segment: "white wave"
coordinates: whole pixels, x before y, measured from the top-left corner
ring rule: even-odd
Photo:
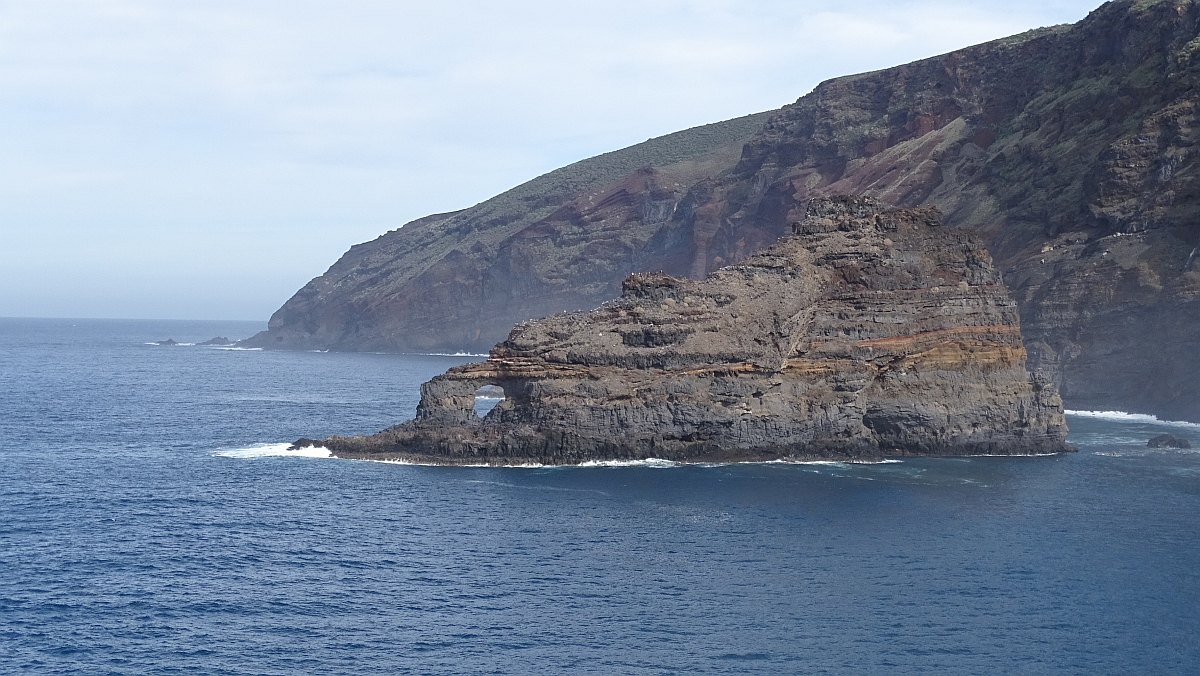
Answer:
[[[475,353],[457,352],[455,353],[418,353],[422,356],[436,356],[459,357],[486,357],[491,356],[487,353]]]
[[[578,467],[587,468],[610,467],[640,467],[667,468],[681,466],[681,464],[666,460],[653,458],[642,460],[628,460],[590,461],[573,465],[548,465],[540,463],[510,464],[490,464],[478,463],[449,465],[433,462],[423,462],[404,459],[366,460],[372,462],[417,466],[428,466],[443,467],[447,466],[467,468],[518,469],[567,468]]]
[[[333,457],[331,451],[322,447],[310,447],[299,449],[291,449],[291,443],[279,443],[271,444],[263,443],[235,449],[224,449],[214,452],[213,456],[243,459],[265,457],[294,457],[327,458]]]
[[[832,461],[828,460],[797,460],[783,459],[764,461],[746,461],[703,463],[679,462],[656,458],[651,458],[640,460],[625,460],[589,461],[573,466],[584,467],[642,467],[665,468],[695,466],[710,468],[743,465],[764,465],[775,464],[798,465],[820,465],[846,468],[852,465],[898,464],[903,461],[897,459]]]
[[[549,465],[538,463],[512,464],[492,464],[478,463],[449,465],[437,462],[425,462],[406,459],[388,459],[380,460],[364,459],[360,461],[415,466],[509,469],[574,468],[610,468],[641,467],[661,469],[684,467],[694,467],[715,468],[742,465],[766,465],[775,464],[798,465],[818,465],[847,468],[851,465],[868,465],[899,464],[904,461],[895,459],[838,461],[816,460],[791,460],[745,461],[709,463],[679,462],[658,458],[650,458],[638,460],[596,460],[575,464],[553,464]]]
[[[371,462],[411,466],[426,467],[451,467],[474,468],[490,468],[494,469],[505,468],[535,468],[560,467],[557,465],[546,465],[538,463],[515,464],[499,465],[482,463],[462,464],[448,464],[436,462],[427,462],[405,459],[384,459],[380,460],[372,459],[352,459],[356,462]]]
[[[1050,453],[994,454],[977,454],[962,456],[948,456],[948,458],[960,457],[961,458],[977,458],[986,457],[1009,458],[1051,457],[1067,454],[1064,452],[1052,452]]]
[[[230,351],[261,351],[264,349],[260,347],[253,347],[219,346],[215,346],[210,349]]]
[[[1141,414],[1135,414],[1118,411],[1090,411],[1064,410],[1065,414],[1073,416],[1105,420],[1115,422],[1150,424],[1181,427],[1195,429],[1200,429],[1200,424],[1182,421],[1171,421],[1159,420],[1155,415]]]
[[[772,464],[789,465],[813,465],[846,468],[850,465],[845,461],[813,460],[781,459],[776,460],[762,461],[736,464],[761,464],[768,465]]]
[[[844,460],[840,461],[824,460],[813,460],[781,459],[766,461],[755,462],[735,463],[736,464],[775,464],[798,465],[822,465],[840,467],[847,467],[850,465],[869,465],[892,464],[899,464],[903,462],[902,460],[886,458],[881,460]]]
[[[639,460],[616,460],[594,461],[587,461],[573,466],[586,468],[595,467],[636,467],[667,468],[678,467],[680,463],[663,459],[655,458],[648,458]]]

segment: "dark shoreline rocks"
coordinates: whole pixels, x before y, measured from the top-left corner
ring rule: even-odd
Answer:
[[[973,231],[941,226],[941,214],[934,208],[891,210],[871,199],[842,197],[814,201],[793,233],[765,251],[698,281],[654,273],[627,277],[622,297],[590,312],[563,313],[518,325],[484,362],[456,367],[424,384],[416,419],[371,436],[297,440],[297,446],[320,445],[339,457],[451,464],[576,464],[589,461],[658,458],[682,462],[794,460],[877,460],[889,456],[944,455],[1028,455],[1069,451],[1061,400],[1048,378],[1027,372],[1016,305]],[[481,420],[474,412],[475,393],[487,384],[502,387],[506,398]]]
[[[1168,432],[1151,438],[1147,443],[1147,447],[1152,448],[1160,448],[1191,449],[1191,443],[1189,439],[1176,437]]]

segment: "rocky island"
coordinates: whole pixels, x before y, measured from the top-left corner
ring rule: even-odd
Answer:
[[[1027,370],[1017,307],[974,230],[943,226],[937,208],[894,209],[867,197],[814,199],[792,231],[769,248],[697,281],[653,272],[628,276],[621,296],[590,312],[562,313],[518,325],[484,362],[456,367],[424,384],[416,419],[370,436],[301,439],[296,446],[321,445],[340,457],[460,464],[571,464],[594,460],[661,458],[682,462],[832,459],[873,460],[892,455],[1040,454],[1068,450],[1061,398],[1047,377]],[[473,409],[477,390],[501,387],[506,398],[481,419]]]

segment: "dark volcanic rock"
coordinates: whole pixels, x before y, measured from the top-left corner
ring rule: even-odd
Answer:
[[[693,278],[748,257],[787,232],[812,197],[864,193],[896,206],[937,205],[950,225],[977,227],[1020,306],[1030,364],[1046,370],[1074,409],[1147,411],[1167,418],[1200,421],[1200,325],[1200,145],[1200,40],[1200,5],[1196,0],[1108,2],[1078,24],[1042,29],[890,69],[830,80],[769,118],[749,117],[673,135],[564,168],[465,212],[429,217],[356,248],[277,311],[257,346],[312,349],[479,351],[499,340],[514,322],[557,311],[587,309],[618,295],[628,272],[659,270]],[[679,336],[633,333],[631,343],[678,340]]]
[[[156,342],[155,344],[161,346],[176,346],[178,345],[177,341],[173,340],[172,338],[168,338],[168,339]]]
[[[695,282],[659,273],[633,275],[625,281],[623,296],[590,312],[558,314],[517,326],[485,362],[457,367],[423,385],[417,419],[369,437],[331,437],[317,442],[341,457],[393,458],[448,463],[560,463],[656,457],[682,461],[766,460],[787,458],[874,459],[892,455],[1030,454],[1067,450],[1062,406],[1052,382],[1026,371],[1017,307],[976,236],[970,230],[942,227],[937,209],[888,210],[869,198],[837,198],[815,202],[794,233],[759,254]],[[473,411],[475,393],[484,385],[501,386],[506,397],[482,420]]]
[[[218,336],[198,344],[204,346],[226,346],[233,345],[236,343],[227,338]]]
[[[695,210],[711,215],[690,224],[694,269],[710,269],[746,228],[773,230],[801,215],[808,198],[837,193],[869,194],[895,206],[938,205],[948,224],[977,227],[1021,308],[1023,331],[1031,366],[1050,373],[1072,409],[1149,411],[1173,419],[1200,420],[1200,296],[1200,273],[1191,254],[1200,241],[1200,124],[1197,113],[1200,102],[1200,2],[1108,2],[1079,24],[1044,29],[883,71],[829,81],[778,114],[746,146],[742,161],[733,171],[708,185]]]
[[[1187,449],[1191,448],[1190,440],[1182,438],[1178,438],[1170,434],[1163,434],[1153,437],[1148,441],[1147,446],[1151,448],[1164,448]]]

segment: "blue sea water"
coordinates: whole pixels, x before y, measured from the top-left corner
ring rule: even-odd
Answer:
[[[551,468],[441,468],[280,455],[280,443],[304,436],[375,431],[413,415],[420,382],[467,358],[357,354],[264,352],[146,344],[165,338],[195,343],[217,335],[242,338],[263,327],[253,323],[0,319],[0,672],[108,674],[818,674],[823,673],[1196,674],[1200,668],[1200,452],[1146,449],[1148,437],[1167,431],[1200,445],[1200,427],[1110,416],[1069,418],[1078,454],[1031,458],[913,459],[878,465],[837,464]]]

